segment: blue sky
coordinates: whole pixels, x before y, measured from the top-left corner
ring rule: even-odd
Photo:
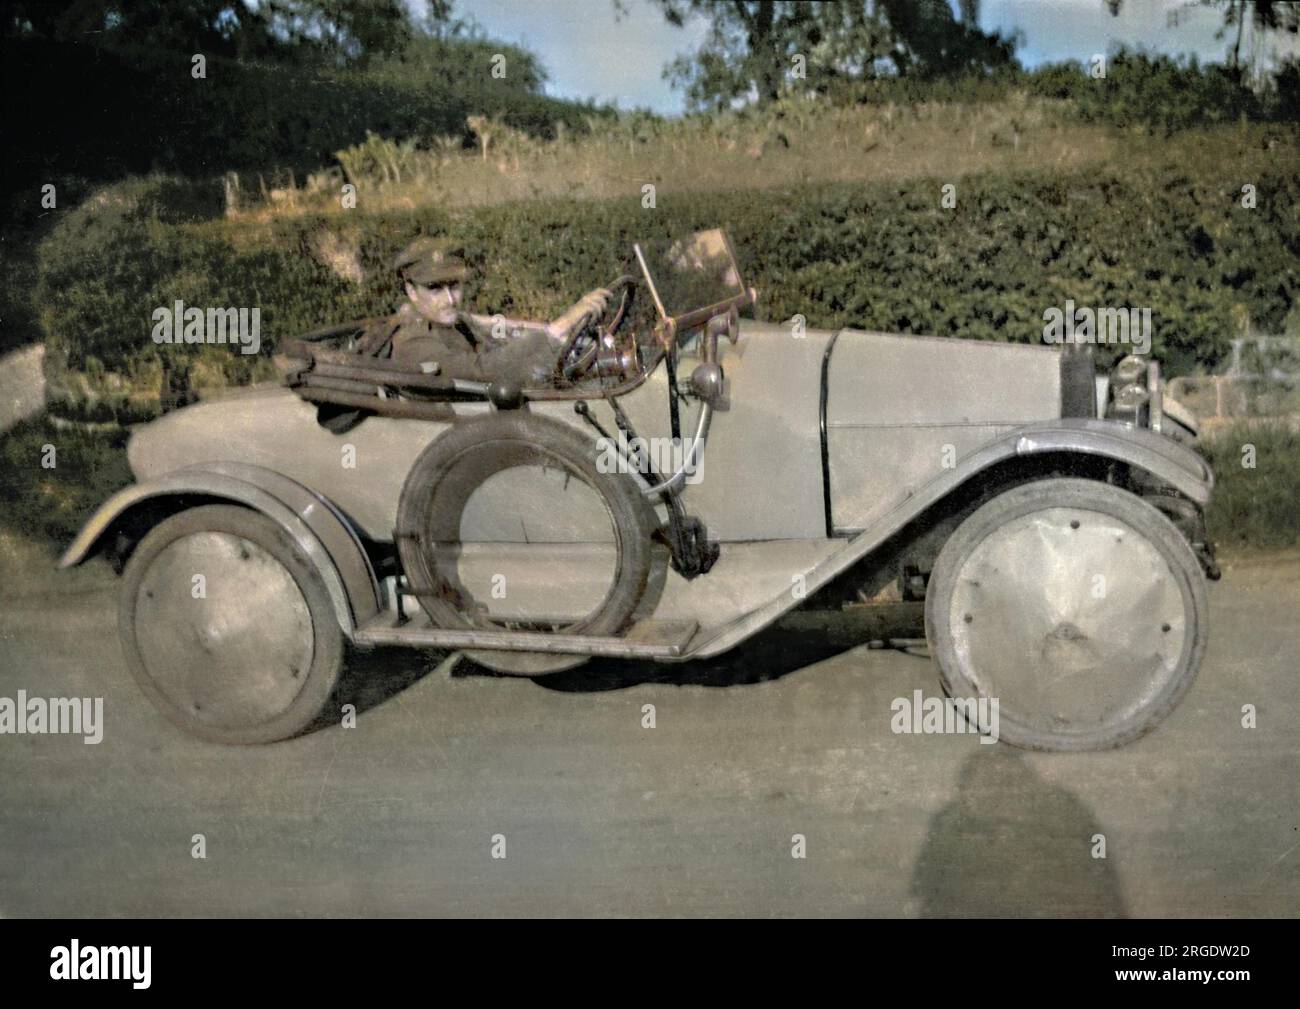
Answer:
[[[617,18],[612,0],[455,0],[457,14],[475,19],[491,36],[521,44],[537,54],[550,75],[547,92],[558,97],[609,100],[624,108],[646,106],[667,115],[682,111],[682,99],[661,77],[663,65],[679,52],[695,49],[704,38],[706,26],[698,21],[680,29],[669,26],[648,0],[626,0],[627,15]],[[1179,0],[1126,0],[1120,17],[1110,17],[1102,0],[982,0],[981,26],[1019,32],[1023,40],[1017,55],[1027,65],[1064,60],[1084,60],[1095,53],[1108,51],[1122,43],[1161,52],[1197,54],[1202,60],[1221,60],[1228,42],[1213,38],[1222,21],[1218,12]],[[1177,14],[1178,24],[1170,26],[1170,12]],[[422,0],[409,0],[418,10]]]

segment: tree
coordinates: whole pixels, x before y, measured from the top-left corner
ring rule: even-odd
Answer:
[[[736,0],[715,3],[708,0],[654,0],[669,23],[680,27],[695,15],[710,19],[709,35],[697,52],[679,56],[665,68],[665,76],[685,91],[688,102],[694,108],[719,108],[746,100],[769,101],[780,96],[797,55],[804,57],[810,86],[823,88],[836,79],[866,79],[883,75],[939,76],[986,71],[1014,63],[1014,40],[981,31],[978,27],[978,0],[961,0],[959,19],[946,0],[848,0],[817,4],[768,0]]]
[[[1249,21],[1254,29],[1260,33],[1277,32],[1300,33],[1300,5],[1292,0],[1199,0],[1201,6],[1216,8],[1223,12],[1223,24],[1216,35],[1220,40],[1230,34],[1233,40],[1227,54],[1229,67],[1234,73],[1241,74],[1241,47],[1245,25]],[[1112,16],[1117,16],[1122,9],[1123,0],[1107,0],[1107,8]],[[1186,6],[1195,6],[1197,0],[1191,0]]]
[[[5,39],[35,39],[64,44],[92,43],[107,47],[144,44],[206,54],[256,60],[322,58],[340,62],[356,62],[375,52],[391,52],[404,44],[412,28],[402,0],[367,0],[361,4],[342,0],[97,0],[77,0],[60,6],[39,0],[19,0],[6,4],[2,29]],[[450,18],[450,1],[433,0],[429,16],[433,21]]]
[[[1300,11],[1296,3],[1271,0],[1252,0],[1249,6],[1253,28],[1263,33],[1268,32],[1285,31],[1295,34],[1300,30]],[[1224,9],[1224,24],[1216,37],[1221,38],[1234,29],[1232,46],[1229,52],[1228,67],[1237,73],[1241,73],[1240,54],[1244,26],[1248,19],[1246,13],[1246,0],[1202,0],[1204,5],[1218,7]]]

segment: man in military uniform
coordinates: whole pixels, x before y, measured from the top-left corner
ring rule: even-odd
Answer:
[[[486,381],[507,381],[523,386],[549,383],[566,340],[589,319],[603,315],[611,294],[601,287],[588,293],[552,323],[475,314],[460,309],[467,266],[450,251],[445,241],[423,236],[403,250],[393,264],[407,298],[395,313],[370,327],[358,341],[357,350],[432,374]]]

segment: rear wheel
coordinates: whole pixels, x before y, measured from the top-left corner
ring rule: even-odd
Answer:
[[[1076,479],[1048,479],[1014,488],[986,503],[962,523],[940,551],[926,594],[926,634],[947,692],[957,698],[998,698],[1000,738],[1015,745],[1043,750],[1085,750],[1119,746],[1146,733],[1176,706],[1198,673],[1207,637],[1207,597],[1200,566],[1185,538],[1161,512],[1134,495],[1108,484]]]
[[[343,639],[327,591],[316,570],[282,528],[262,514],[239,506],[207,505],[184,511],[161,522],[140,542],[125,570],[119,609],[119,627],[128,666],[143,691],[168,718],[197,737],[224,743],[265,743],[297,735],[317,717],[334,690],[342,663]]]

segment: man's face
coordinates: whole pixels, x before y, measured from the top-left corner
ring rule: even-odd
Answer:
[[[458,282],[430,287],[408,283],[405,287],[408,298],[422,316],[436,322],[449,325],[455,322],[457,309],[461,303],[462,293],[462,285]]]

